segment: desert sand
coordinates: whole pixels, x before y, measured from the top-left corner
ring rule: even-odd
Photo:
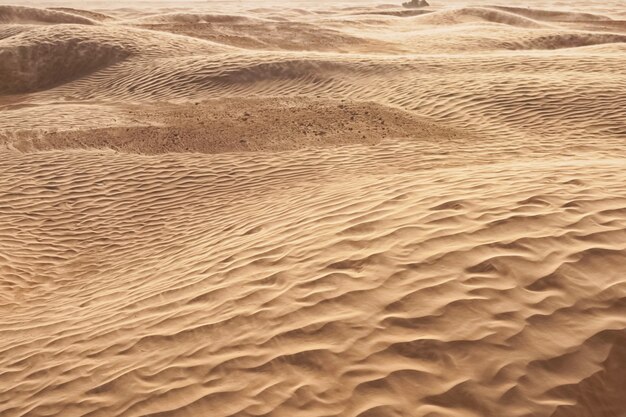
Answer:
[[[17,1],[0,5],[0,417],[253,417],[626,417],[626,4],[621,0],[436,1],[426,8],[409,9],[372,0],[332,1]]]

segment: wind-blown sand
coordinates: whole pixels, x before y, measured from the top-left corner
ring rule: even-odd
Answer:
[[[258,2],[93,2],[93,11],[65,1],[0,5],[0,417],[329,416],[372,417],[626,417],[626,12],[619,1],[486,4],[467,0],[412,11],[374,2],[295,2],[288,7]]]

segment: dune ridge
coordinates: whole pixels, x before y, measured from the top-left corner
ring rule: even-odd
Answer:
[[[535,0],[532,8],[465,0],[415,10],[367,2],[270,3],[194,2],[89,3],[95,9],[67,0],[50,9],[0,5],[0,416],[5,417],[321,417],[623,417],[626,355],[626,40],[619,2]]]
[[[526,28],[539,28],[544,26],[538,22],[530,18],[522,16],[517,13],[511,13],[504,9],[502,11],[481,7],[463,7],[420,15],[417,19],[424,23],[442,25],[448,25],[468,22],[477,20],[486,22],[497,23]]]
[[[25,93],[44,90],[76,80],[80,80],[93,73],[98,72],[122,62],[131,56],[176,55],[176,50],[182,50],[183,56],[195,52],[212,53],[226,51],[226,47],[206,41],[186,38],[175,35],[154,35],[138,29],[116,27],[65,25],[57,25],[31,28],[0,40],[0,94],[8,94]]]
[[[90,25],[97,24],[92,19],[62,10],[43,9],[31,7],[4,5],[0,5],[0,24],[79,24]]]
[[[537,20],[562,22],[569,21],[579,22],[582,21],[601,21],[612,20],[611,17],[598,14],[569,11],[557,11],[518,7],[504,6],[497,5],[492,7],[501,10],[524,16]]]
[[[334,99],[352,99],[378,102],[421,114],[460,129],[471,130],[484,136],[495,135],[522,138],[528,135],[558,137],[577,135],[584,130],[587,140],[623,137],[626,76],[621,56],[590,52],[589,57],[568,51],[547,60],[542,52],[517,56],[495,57],[487,61],[482,58],[467,57],[431,58],[390,58],[373,63],[366,59],[331,56],[313,58],[256,54],[252,62],[247,55],[235,54],[156,60],[154,64],[129,62],[111,69],[111,75],[90,78],[49,91],[46,96],[61,95],[78,99],[87,99],[96,95],[116,100],[160,100],[193,98],[197,100],[227,96],[323,96]],[[564,74],[558,79],[548,78],[555,71]],[[405,87],[410,81],[420,88],[410,89]],[[564,130],[560,124],[566,120],[571,128]],[[374,78],[380,89],[371,89],[371,83]],[[467,74],[473,74],[470,81],[465,78]],[[446,91],[441,90],[442,83],[446,83]],[[601,62],[602,71],[596,70]]]

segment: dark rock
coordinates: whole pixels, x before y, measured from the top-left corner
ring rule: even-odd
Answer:
[[[408,8],[416,8],[425,7],[429,6],[429,3],[425,0],[412,0],[402,4],[403,7]]]

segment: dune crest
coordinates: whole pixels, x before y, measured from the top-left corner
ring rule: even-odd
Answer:
[[[440,11],[423,15],[418,18],[421,22],[426,23],[440,25],[447,25],[480,21],[503,24],[520,27],[529,28],[540,28],[545,26],[534,20],[515,13],[510,13],[507,11],[501,11],[483,7],[464,7],[453,9]]]
[[[0,5],[0,24],[77,24],[92,25],[96,23],[92,19],[62,10],[43,9],[31,7],[4,5]]]

